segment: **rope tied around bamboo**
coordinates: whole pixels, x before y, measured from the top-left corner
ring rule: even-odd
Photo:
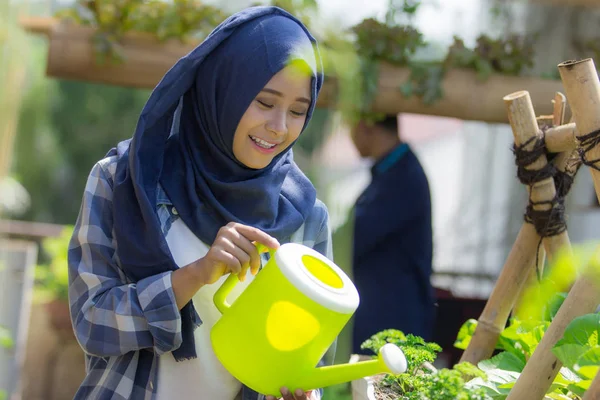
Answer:
[[[593,149],[600,144],[600,128],[585,135],[577,136],[579,142],[579,146],[578,151],[581,161],[581,163],[597,171],[600,171],[600,167],[596,164],[600,162],[600,158],[592,159],[591,160],[587,159],[586,153]]]
[[[547,154],[544,137],[544,129],[541,135],[534,136],[519,145],[515,144],[513,150],[517,167],[517,176],[521,183],[530,187],[537,183],[549,178],[553,178],[556,189],[556,194],[551,200],[533,201],[530,195],[524,218],[526,222],[533,224],[541,238],[558,235],[566,230],[565,209],[564,201],[573,181],[573,177],[567,172],[559,171],[553,163],[549,162],[543,167],[539,169],[531,169],[527,168],[540,157]],[[548,207],[539,207],[544,205]]]
[[[519,145],[515,144],[513,150],[517,167],[517,176],[521,183],[530,187],[530,193],[529,200],[524,217],[525,221],[533,225],[540,238],[537,248],[536,257],[536,265],[538,265],[539,249],[544,238],[558,235],[567,230],[565,200],[573,183],[575,175],[581,163],[577,160],[571,163],[563,170],[556,167],[553,162],[558,153],[547,153],[545,142],[545,129],[542,128],[540,134],[532,137]],[[541,201],[532,201],[531,194],[533,185],[549,178],[553,178],[556,194],[552,199]],[[537,169],[526,168],[533,164],[537,159],[545,155],[549,161],[544,167]],[[538,280],[540,278],[538,270]]]

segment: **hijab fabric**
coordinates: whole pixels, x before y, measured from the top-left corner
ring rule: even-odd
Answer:
[[[323,80],[321,61],[315,40],[301,22],[288,13],[276,7],[252,7],[231,16],[218,26],[201,44],[172,67],[153,91],[140,116],[133,138],[117,145],[118,158],[113,195],[114,234],[118,245],[117,254],[127,276],[134,282],[177,269],[161,229],[156,210],[157,186],[162,186],[182,219],[200,240],[210,245],[221,227],[232,221],[256,227],[281,240],[287,238],[302,225],[314,206],[316,190],[294,162],[290,147],[278,155],[267,167],[258,170],[248,168],[236,159],[232,150],[234,133],[242,116],[255,97],[270,79],[293,60],[300,60],[308,66],[311,74],[311,101],[305,124],[310,120]],[[183,343],[172,353],[177,361],[196,357],[193,331],[199,320],[191,301],[181,310]]]

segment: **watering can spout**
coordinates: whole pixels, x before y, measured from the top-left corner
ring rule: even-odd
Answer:
[[[405,372],[407,368],[407,361],[404,354],[400,348],[393,344],[389,343],[381,348],[376,359],[369,360],[356,363],[350,363],[319,367],[315,369],[313,373],[307,374],[306,378],[297,383],[297,386],[306,390],[325,387],[348,382],[370,376],[385,373],[399,374]]]

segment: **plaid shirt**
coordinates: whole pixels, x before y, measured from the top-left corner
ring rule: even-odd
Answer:
[[[128,280],[122,270],[116,251],[118,244],[113,237],[112,190],[117,158],[113,152],[106,157],[94,166],[88,178],[79,215],[69,247],[68,261],[69,269],[69,292],[71,316],[76,338],[86,354],[86,365],[87,375],[74,399],[155,399],[157,391],[158,361],[161,354],[175,350],[182,343],[181,320],[171,283],[170,271],[133,282]],[[316,250],[330,258],[332,254],[327,208],[318,200],[313,211],[293,239]],[[159,186],[157,202],[157,211],[165,237],[177,217],[166,194]],[[265,397],[245,387],[242,391],[242,400],[261,400]],[[331,354],[327,354],[327,361],[331,361]],[[320,398],[321,390],[315,397]]]

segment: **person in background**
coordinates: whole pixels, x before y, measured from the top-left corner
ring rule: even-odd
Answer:
[[[374,123],[361,120],[352,131],[352,139],[361,157],[374,159],[374,164],[371,169],[372,181],[356,201],[354,213],[352,269],[353,279],[360,295],[361,303],[354,316],[352,348],[354,353],[363,353],[359,345],[374,334],[385,329],[396,329],[431,340],[435,316],[434,301],[434,290],[431,284],[433,242],[432,233],[432,217],[429,184],[425,173],[418,159],[407,143],[401,142],[399,138],[397,117],[393,115]]]

